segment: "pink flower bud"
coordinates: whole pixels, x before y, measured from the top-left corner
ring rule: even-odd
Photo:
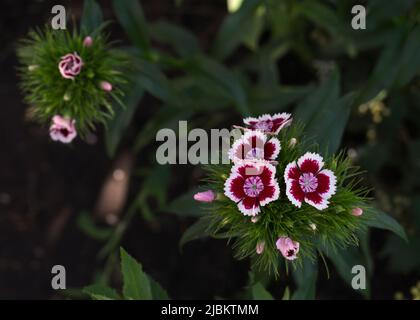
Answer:
[[[75,76],[79,74],[83,65],[83,62],[80,56],[76,53],[72,54],[71,53],[62,57],[59,63],[58,67],[61,74],[64,78],[74,80]]]
[[[212,190],[208,190],[208,191],[196,193],[194,196],[194,198],[196,201],[203,202],[211,202],[215,200],[216,199],[216,195]]]
[[[297,254],[299,251],[300,244],[299,243],[294,241],[288,237],[281,237],[277,240],[276,245],[277,248],[287,260],[293,260],[297,258]]]
[[[265,246],[265,242],[263,241],[261,241],[257,243],[256,248],[256,253],[259,255],[263,253]]]
[[[55,141],[59,141],[63,143],[69,143],[77,136],[77,132],[75,126],[75,120],[57,115],[52,118],[52,123],[49,130],[51,139]]]
[[[297,139],[295,138],[291,138],[289,142],[289,147],[293,148],[296,144],[297,143]]]
[[[109,82],[105,81],[101,81],[100,84],[100,88],[105,91],[108,92],[112,91],[112,86]]]
[[[354,216],[361,216],[363,214],[363,210],[361,208],[357,207],[357,208],[352,209],[351,214]]]
[[[259,216],[253,216],[251,219],[252,222],[254,223],[258,222],[259,218]]]
[[[92,45],[93,41],[93,40],[90,36],[86,36],[88,37],[85,37],[83,41],[83,45],[86,47],[90,47]]]

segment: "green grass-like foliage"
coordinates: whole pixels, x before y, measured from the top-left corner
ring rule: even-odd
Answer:
[[[113,100],[123,106],[121,99],[123,95],[122,86],[127,81],[124,75],[124,69],[127,65],[127,58],[122,52],[111,48],[107,35],[102,32],[103,25],[90,35],[93,39],[92,45],[87,47],[82,44],[86,35],[80,33],[75,29],[71,32],[67,30],[53,30],[47,25],[43,30],[37,29],[29,32],[28,37],[21,41],[17,51],[20,62],[19,72],[21,79],[21,87],[25,96],[25,100],[31,108],[29,114],[33,119],[43,124],[49,124],[54,115],[67,116],[76,120],[76,127],[79,134],[84,135],[87,131],[94,130],[96,123],[104,123],[115,114],[112,105]],[[84,64],[80,73],[72,80],[63,78],[59,72],[58,65],[62,56],[76,52],[82,59]],[[106,92],[99,87],[100,81],[106,81],[112,84],[113,88],[111,92]]]
[[[295,207],[288,199],[285,193],[286,187],[283,176],[285,168],[289,162],[295,161],[307,151],[317,152],[318,146],[304,138],[302,125],[296,124],[282,130],[277,137],[281,143],[281,151],[277,159],[276,175],[280,188],[280,195],[279,199],[261,208],[259,219],[256,223],[251,222],[250,217],[244,216],[238,209],[236,203],[224,196],[224,184],[230,173],[231,165],[212,165],[205,168],[208,174],[206,180],[208,188],[216,191],[219,195],[218,200],[213,202],[209,209],[210,224],[208,230],[214,237],[227,238],[233,242],[236,258],[241,259],[248,257],[252,257],[253,266],[260,270],[278,275],[282,259],[296,267],[300,265],[305,256],[313,260],[321,247],[326,247],[341,250],[350,245],[358,245],[357,232],[366,230],[366,223],[369,218],[367,214],[357,217],[349,213],[356,207],[360,207],[366,212],[369,206],[367,195],[369,190],[364,187],[360,186],[361,179],[358,167],[352,166],[349,159],[342,153],[336,156],[324,156],[325,168],[331,169],[337,177],[337,193],[331,197],[329,208],[320,211],[304,202],[300,208]],[[291,262],[284,259],[276,247],[276,241],[281,236],[287,236],[300,243],[300,250],[297,259]],[[261,255],[256,255],[256,244],[261,241],[265,241],[265,249]],[[298,142],[293,148],[289,144],[291,138],[296,138]],[[315,232],[309,225],[316,224]]]

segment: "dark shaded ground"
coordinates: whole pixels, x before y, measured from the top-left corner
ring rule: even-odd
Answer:
[[[112,167],[112,161],[106,155],[101,131],[97,133],[98,143],[88,144],[78,141],[71,148],[50,142],[46,129],[25,121],[25,107],[18,89],[15,68],[17,63],[14,51],[15,41],[26,34],[30,26],[41,25],[48,19],[52,2],[34,2],[29,6],[26,1],[2,1],[0,33],[2,48],[0,55],[0,98],[2,106],[0,110],[0,139],[2,147],[0,159],[0,298],[6,299],[25,298],[39,299],[60,297],[50,287],[52,265],[61,264],[67,268],[67,287],[80,287],[91,283],[94,271],[102,265],[95,257],[101,245],[82,234],[75,222],[78,213],[84,209],[92,209],[98,196],[102,183]],[[231,250],[223,240],[209,240],[197,241],[186,246],[182,255],[178,249],[179,238],[191,221],[168,216],[160,216],[158,225],[150,225],[138,217],[134,219],[122,243],[127,251],[142,262],[145,269],[168,290],[173,298],[212,298],[216,296],[232,296],[246,284],[248,263],[233,261]],[[213,35],[223,17],[224,1],[186,1],[182,7],[176,10],[171,0],[143,1],[147,16],[152,20],[163,16],[176,23],[181,23],[191,28],[198,34],[204,48],[208,45],[209,36]],[[325,272],[321,271],[320,298],[360,298],[353,291],[345,286],[335,273],[331,279],[326,281]],[[391,279],[381,269],[381,261],[378,262],[378,273],[374,278],[374,298],[391,298],[396,289],[408,286],[412,281],[401,286],[401,278]],[[81,1],[66,1],[72,9],[76,16],[80,11]],[[141,126],[148,111],[141,111],[135,116]],[[151,109],[154,100],[146,101]],[[280,296],[282,291],[274,287],[275,292]],[[377,238],[380,244],[383,235],[379,234]],[[115,38],[121,31],[116,27]],[[111,18],[108,5],[107,17]],[[108,1],[103,1],[105,8]]]

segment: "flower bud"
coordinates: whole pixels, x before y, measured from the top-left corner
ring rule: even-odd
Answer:
[[[100,84],[100,88],[105,91],[108,92],[112,91],[112,86],[109,82],[105,81],[101,81]]]
[[[208,191],[196,193],[194,196],[194,198],[196,201],[203,202],[212,202],[216,199],[216,195],[212,190],[208,190]]]
[[[351,214],[354,216],[361,216],[363,214],[363,210],[361,208],[357,207],[357,208],[352,209]]]
[[[263,241],[261,241],[257,243],[256,248],[256,253],[259,255],[263,253],[265,246],[265,242]]]
[[[90,36],[86,36],[88,37],[85,37],[83,41],[83,45],[86,47],[90,47],[92,45],[93,41],[93,40]]]

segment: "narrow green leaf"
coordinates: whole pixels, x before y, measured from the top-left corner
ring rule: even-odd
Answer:
[[[356,265],[360,265],[365,267],[366,271],[366,290],[358,290],[358,292],[368,299],[370,296],[370,284],[368,268],[367,262],[364,257],[361,251],[358,247],[350,247],[345,250],[334,250],[330,248],[324,248],[323,251],[325,254],[331,261],[335,267],[341,278],[350,286],[352,285],[352,280],[354,276],[352,272],[352,268]]]
[[[258,282],[252,286],[252,298],[255,300],[274,300],[273,296],[268,292],[260,282]]]
[[[152,278],[149,275],[149,279],[152,293],[153,300],[170,300],[169,296],[166,290],[161,287],[161,285]]]
[[[391,231],[407,242],[408,242],[408,239],[404,229],[394,218],[387,214],[375,208],[370,210],[365,210],[365,215],[368,215],[369,218],[367,224],[372,227]]]
[[[261,0],[245,0],[238,10],[232,14],[227,15],[220,28],[214,44],[213,50],[214,54],[217,58],[222,60],[235,50],[239,44],[245,42],[255,47],[262,29],[262,19],[261,15],[262,13],[257,10],[261,4]]]
[[[126,108],[115,108],[115,115],[113,119],[107,124],[107,129],[105,134],[107,151],[109,156],[112,157],[115,155],[116,150],[125,131],[129,125],[134,115],[136,110],[140,103],[144,95],[144,91],[142,85],[139,83],[134,83],[131,88],[127,90],[126,94],[123,99],[123,103],[125,104]]]
[[[214,86],[214,89],[217,90],[234,104],[242,116],[250,115],[246,92],[239,80],[233,73],[215,60],[209,58],[205,56],[201,55],[194,57],[186,67],[193,75],[197,77],[197,81],[204,83],[202,84],[208,83]]]
[[[164,208],[163,211],[173,213],[181,217],[188,217],[186,216],[195,217],[199,217],[204,216],[205,212],[202,207],[206,204],[198,202],[193,198],[194,194],[200,191],[198,188],[188,192],[175,199]]]
[[[305,258],[303,262],[302,266],[293,271],[293,275],[297,286],[297,288],[293,294],[292,300],[314,300],[316,292],[316,284],[318,273],[318,265],[307,258]]]
[[[189,227],[184,233],[181,238],[179,243],[180,249],[187,243],[194,240],[201,238],[207,237],[211,234],[208,231],[209,224],[211,219],[207,216],[203,216],[205,217],[202,217]]]
[[[289,287],[286,287],[283,294],[282,300],[290,300],[291,296],[290,298],[290,292]]]
[[[85,0],[84,2],[82,18],[81,19],[81,30],[85,31],[88,34],[92,32],[96,29],[102,24],[103,20],[103,15],[100,7],[96,1],[92,0]]]
[[[149,279],[145,273],[143,272],[141,264],[133,258],[122,248],[120,248],[121,262],[121,270],[123,277],[123,294],[125,299],[144,300],[148,300],[152,299],[152,295],[150,283]]]
[[[97,300],[117,300],[121,299],[121,298],[117,292],[113,289],[109,287],[102,285],[98,284],[94,284],[83,288],[83,292],[89,295],[92,299]]]
[[[335,153],[341,142],[342,137],[349,118],[351,108],[354,103],[356,95],[354,93],[350,93],[343,97],[339,98],[340,90],[340,75],[336,68],[327,80],[317,88],[313,94],[309,94],[304,101],[297,106],[295,110],[295,119],[302,121],[306,126],[307,134],[315,139],[319,144],[323,152]]]
[[[113,6],[118,20],[126,32],[128,36],[133,43],[135,45],[143,51],[148,52],[150,48],[148,33],[147,22],[144,15],[143,10],[141,6],[139,1],[133,0],[113,0]]]
[[[86,211],[82,211],[79,215],[77,219],[77,223],[80,229],[86,234],[94,239],[103,241],[107,239],[111,236],[113,232],[113,228],[101,227],[97,226],[93,220],[91,215],[90,213]]]
[[[152,38],[159,42],[163,43],[168,44],[173,47],[177,54],[182,57],[187,57],[195,54],[199,52],[200,50],[198,41],[195,35],[188,30],[176,25],[166,21],[158,21],[151,26],[150,30],[150,34]]]

